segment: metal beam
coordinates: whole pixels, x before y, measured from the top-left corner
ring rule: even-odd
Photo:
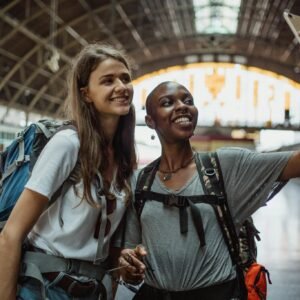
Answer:
[[[0,91],[3,87],[19,68],[22,64],[26,61],[43,45],[44,47],[53,51],[57,51],[60,55],[62,59],[66,61],[67,63],[71,63],[71,58],[64,53],[64,52],[57,48],[52,45],[49,44],[47,39],[44,39],[36,35],[36,34],[29,30],[25,27],[20,27],[19,30],[28,37],[37,43],[37,45],[28,52],[21,59],[10,71],[4,78],[1,82],[0,85]],[[18,27],[20,23],[16,20],[4,14],[0,11],[0,17],[13,27]]]
[[[42,96],[48,101],[56,103],[61,103],[61,100],[57,99],[58,98],[51,95],[45,94]],[[7,85],[12,87],[16,89],[20,89],[22,86],[22,84],[11,80],[7,83]],[[33,94],[37,94],[39,91],[33,88],[29,87],[28,86],[28,90]],[[22,108],[24,110],[27,110],[23,108],[25,107],[23,105]]]
[[[183,40],[182,42],[183,31],[182,27],[178,21],[177,15],[176,12],[173,1],[169,0],[167,0],[166,3],[170,17],[170,21],[173,29],[174,34],[176,37],[178,41],[178,46],[180,51],[183,52],[186,50],[184,44]]]
[[[29,111],[34,108],[35,105],[41,97],[51,85],[59,76],[63,74],[69,66],[68,65],[64,65],[64,67],[60,68],[59,71],[54,74],[47,84],[46,84],[42,87],[40,89],[33,99],[31,101],[28,107],[28,111]],[[61,103],[61,102],[62,101],[58,102]]]
[[[15,35],[20,29],[20,27],[26,26],[25,25],[41,15],[43,13],[41,10],[39,11],[27,18],[22,22],[20,22],[18,26],[14,27],[13,30],[9,31],[1,40],[0,38],[0,46],[4,45],[4,43]]]
[[[44,62],[44,63],[35,69],[27,79],[23,81],[21,89],[19,89],[17,93],[15,93],[14,97],[13,97],[8,105],[9,107],[13,106],[14,103],[17,102],[18,99],[25,91],[30,85],[39,73],[43,70],[46,65],[46,62]],[[53,76],[53,74],[51,74],[51,79],[49,80],[52,80]]]
[[[101,19],[97,16],[96,11],[92,10],[90,6],[87,2],[86,0],[79,0],[79,2],[81,5],[88,13],[93,19],[101,31],[111,38],[111,39],[118,49],[124,49],[124,45],[116,38],[114,34],[104,23]]]
[[[63,19],[62,19],[46,5],[40,0],[33,0],[48,14],[49,14],[52,19],[56,22],[61,25],[65,24],[64,23]],[[66,24],[64,28],[69,34],[83,46],[87,45],[88,43],[87,41],[70,26]]]
[[[19,0],[13,0],[15,1],[10,1],[4,8],[3,7],[1,11],[4,13],[13,7],[21,1]]]
[[[10,52],[9,52],[2,48],[0,48],[0,54],[11,60],[15,62],[18,62],[21,58],[15,55]],[[23,63],[25,64],[24,65],[31,69],[31,70],[35,70],[38,66],[35,65],[27,61]],[[47,77],[51,77],[52,75],[53,74],[49,72],[44,69],[40,71],[43,76]]]
[[[147,58],[151,58],[151,53],[147,47],[139,34],[132,23],[123,9],[120,4],[116,4],[116,9],[121,17],[123,21],[130,30],[131,34],[143,51],[143,52]]]

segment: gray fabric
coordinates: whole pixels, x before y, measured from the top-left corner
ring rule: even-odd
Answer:
[[[125,247],[134,247],[141,242],[148,250],[148,259],[155,273],[147,272],[145,282],[150,285],[158,288],[175,291],[190,290],[226,281],[235,277],[235,271],[212,207],[206,204],[196,204],[201,211],[207,244],[205,248],[200,248],[199,240],[188,207],[188,234],[180,234],[178,207],[167,207],[156,201],[146,201],[141,217],[141,225],[138,221],[133,208],[129,209],[126,228]],[[223,174],[230,209],[237,227],[250,215],[266,203],[268,196],[291,154],[290,152],[274,153],[258,153],[238,148],[219,149],[218,154]],[[185,195],[195,195],[204,194],[197,172],[189,182],[178,191],[168,190],[156,176],[151,190],[160,193],[171,193]],[[132,185],[135,186],[136,175]]]

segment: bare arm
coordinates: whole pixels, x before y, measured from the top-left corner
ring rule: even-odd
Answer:
[[[295,151],[292,155],[282,173],[279,178],[279,180],[284,181],[286,181],[293,178],[300,177],[300,151]]]
[[[22,243],[31,229],[37,221],[41,214],[47,206],[48,202],[48,198],[40,194],[26,188],[22,193],[7,222],[0,235],[0,294],[2,300],[15,300],[16,296],[17,282],[19,270]]]

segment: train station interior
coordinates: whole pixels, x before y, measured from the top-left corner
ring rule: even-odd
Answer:
[[[160,155],[161,147],[156,133],[145,125],[145,103],[148,93],[160,82],[171,80],[186,86],[192,93],[199,112],[198,124],[191,141],[194,149],[200,151],[214,151],[221,147],[242,147],[262,152],[300,150],[300,16],[291,26],[286,19],[300,15],[300,0],[79,0],[0,0],[0,150],[4,150],[21,130],[30,124],[41,119],[64,120],[64,104],[66,96],[66,74],[76,53],[88,43],[99,42],[112,45],[125,53],[131,64],[134,91],[133,102],[136,112],[135,136],[139,167],[145,166]],[[268,300],[300,300],[300,179],[293,179],[264,207],[254,214],[254,220],[262,238],[258,243],[258,259],[269,270],[272,282],[268,287]],[[131,300],[134,294],[121,285],[116,294],[116,300]]]

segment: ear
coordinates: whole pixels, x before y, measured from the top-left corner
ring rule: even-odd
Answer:
[[[145,121],[147,126],[152,129],[155,129],[156,125],[155,127],[155,122],[150,115],[146,115],[145,117]]]
[[[93,101],[88,97],[88,91],[87,87],[82,87],[84,88],[80,88],[80,91],[83,97],[85,102],[90,103]]]

